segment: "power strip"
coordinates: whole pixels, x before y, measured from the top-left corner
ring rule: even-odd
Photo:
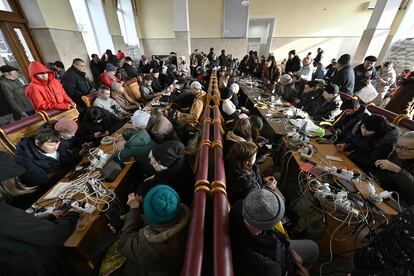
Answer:
[[[352,183],[358,183],[360,180],[360,175],[354,173],[353,171],[345,169],[341,169],[337,168],[334,166],[327,166],[323,168],[324,171],[331,174],[335,176],[343,179],[348,181]]]

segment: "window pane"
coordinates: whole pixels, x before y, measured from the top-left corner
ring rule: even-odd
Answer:
[[[17,62],[8,44],[3,35],[2,31],[0,29],[0,66],[4,65],[8,65],[16,68],[20,70],[18,72],[19,76],[19,80],[24,84],[27,84],[27,82],[21,71],[20,67]]]
[[[20,28],[14,28],[14,30],[16,33],[22,46],[27,57],[30,62],[34,61],[34,59],[30,50],[22,33]]]
[[[8,2],[8,0],[0,0],[0,11],[3,11],[12,12],[12,10]]]

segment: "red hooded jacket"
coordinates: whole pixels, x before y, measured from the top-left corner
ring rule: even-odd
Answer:
[[[66,93],[63,87],[59,81],[55,77],[55,73],[45,66],[39,62],[35,61],[29,64],[29,73],[31,77],[31,81],[28,85],[25,90],[26,96],[28,97],[36,111],[37,112],[43,110],[47,111],[53,109],[63,110],[67,110],[71,108],[70,104],[74,103]],[[48,74],[48,80],[46,81],[41,80],[36,77],[36,73],[47,72]]]

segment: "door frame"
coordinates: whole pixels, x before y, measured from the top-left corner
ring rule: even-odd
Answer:
[[[276,18],[274,17],[252,17],[254,18],[249,18],[248,23],[248,27],[247,32],[249,31],[250,23],[251,21],[262,22],[268,24],[269,27],[267,37],[265,52],[264,54],[266,55],[270,52],[272,41],[273,33],[275,26]]]

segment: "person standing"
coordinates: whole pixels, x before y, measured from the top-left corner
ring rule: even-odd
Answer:
[[[296,52],[295,50],[291,50],[288,54],[288,59],[286,62],[285,69],[285,73],[294,73],[300,70],[301,68],[301,63],[299,58],[296,54]]]
[[[376,73],[375,64],[376,60],[378,59],[374,56],[368,56],[364,59],[364,63],[359,65],[354,68],[355,80],[354,93],[358,92],[359,91],[366,86],[373,80],[375,80]]]
[[[85,108],[86,106],[81,97],[87,95],[91,92],[92,88],[86,76],[86,62],[79,58],[75,58],[72,63],[72,65],[65,73],[62,78],[63,87],[68,94],[71,99],[81,108]]]
[[[5,102],[1,103],[9,107],[11,113],[13,114],[14,120],[17,120],[28,117],[30,115],[34,114],[33,108],[29,100],[26,96],[24,90],[24,86],[18,79],[18,69],[8,65],[0,66],[0,72],[3,74],[0,78],[0,91],[2,94],[2,98]]]
[[[353,96],[354,92],[355,80],[355,75],[351,65],[350,64],[351,56],[348,54],[343,54],[338,60],[337,69],[332,78],[331,79],[331,84],[334,84],[338,86],[340,92]]]
[[[378,95],[375,100],[374,98],[374,103],[378,106],[382,106],[383,102],[383,100],[391,85],[393,85],[396,81],[396,72],[395,72],[393,64],[390,62],[385,62],[378,71],[376,75],[376,83],[375,87],[378,93]]]

